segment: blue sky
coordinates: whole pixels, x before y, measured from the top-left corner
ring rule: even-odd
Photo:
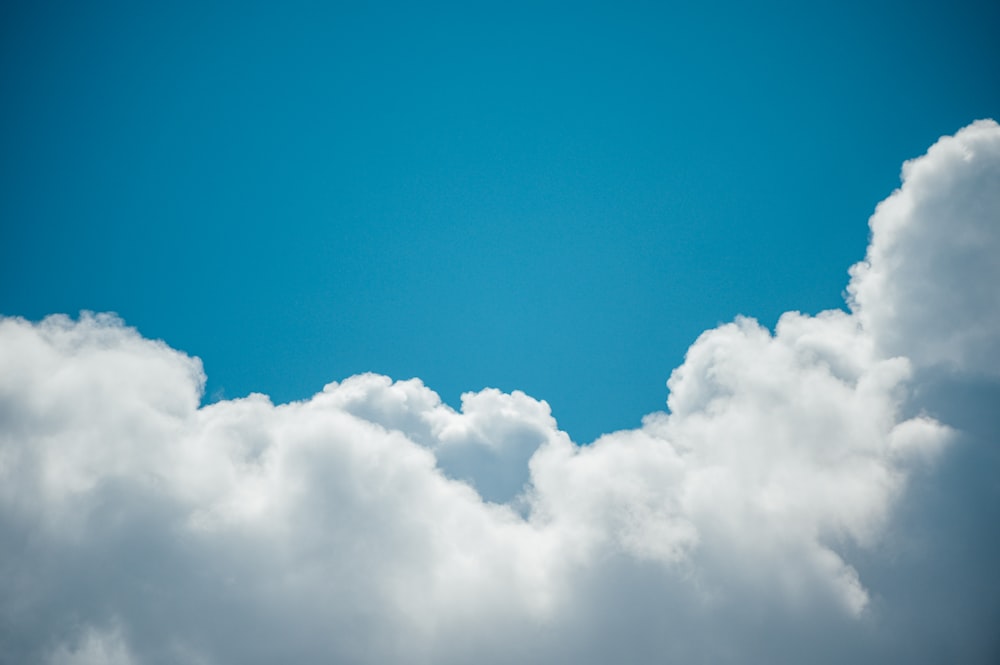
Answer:
[[[974,119],[999,114],[997,7],[992,3],[732,3],[679,6],[667,3],[294,3],[196,3],[5,3],[0,13],[0,224],[0,312],[36,319],[53,312],[114,311],[143,333],[203,359],[208,377],[207,400],[263,391],[277,401],[307,398],[328,382],[366,371],[421,379],[453,405],[461,392],[491,386],[548,400],[559,423],[579,442],[638,423],[641,415],[664,407],[665,380],[701,331],[745,313],[772,327],[781,311],[841,308],[846,267],[863,256],[873,206],[899,184],[899,164]]]
[[[1000,7],[995,3],[516,4],[34,3],[0,5],[0,657],[28,665],[124,665],[322,663],[445,665],[531,663],[984,664],[1000,661],[1000,536],[1000,260]]]

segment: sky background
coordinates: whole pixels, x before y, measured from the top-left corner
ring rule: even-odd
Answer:
[[[1000,5],[994,2],[921,3],[505,4],[6,3],[0,12],[0,660],[34,665],[313,664],[699,663],[994,665],[1000,660],[1000,412],[1000,124],[1000,90]]]
[[[364,371],[420,378],[453,406],[462,392],[491,386],[548,400],[561,427],[579,442],[638,423],[643,414],[664,408],[665,380],[701,331],[745,313],[772,327],[781,311],[841,308],[847,267],[864,255],[873,206],[899,184],[899,164],[976,118],[1000,115],[998,5],[989,2],[753,3],[281,3],[6,3],[0,16],[0,312],[36,320],[53,312],[114,311],[145,335],[202,358],[208,378],[206,401],[264,391],[277,402],[306,398],[330,382]]]

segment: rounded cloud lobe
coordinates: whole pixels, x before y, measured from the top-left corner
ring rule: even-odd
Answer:
[[[905,163],[902,170],[902,186],[879,205],[870,220],[872,236],[866,259],[852,268],[848,290],[854,311],[885,354],[903,355],[922,366],[940,366],[966,373],[983,373],[1000,377],[1000,272],[1000,234],[997,230],[1000,214],[1000,132],[995,121],[981,120],[936,143],[925,156]]]
[[[990,662],[1000,651],[985,622],[942,628],[929,596],[913,592],[906,571],[945,575],[957,557],[915,545],[945,513],[924,488],[949,491],[933,474],[966,451],[996,445],[994,426],[971,423],[927,379],[930,368],[947,367],[951,381],[976,375],[968,400],[984,399],[1000,365],[996,298],[1000,127],[983,120],[940,142],[904,168],[904,184],[875,211],[867,260],[851,269],[851,312],[785,313],[773,333],[746,317],[702,334],[669,379],[668,412],[648,415],[639,429],[615,432],[581,447],[560,430],[545,401],[490,389],[465,395],[457,412],[419,381],[362,374],[328,386],[309,400],[276,406],[261,394],[199,407],[204,378],[199,361],[146,338],[109,315],[53,316],[39,322],[0,318],[0,653],[24,663],[343,663],[585,662],[879,662],[905,654],[910,662]],[[987,488],[959,508],[987,515],[998,494]],[[976,616],[996,616],[997,601],[951,600]]]

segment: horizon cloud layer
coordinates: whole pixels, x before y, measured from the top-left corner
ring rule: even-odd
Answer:
[[[364,374],[329,384],[309,400],[277,405],[261,394],[199,406],[205,380],[200,361],[147,338],[110,314],[54,315],[36,323],[0,317],[0,652],[17,662],[58,664],[265,663],[281,658],[305,663],[620,662],[906,662],[993,662],[999,655],[1000,585],[991,563],[1000,550],[991,528],[999,507],[996,405],[1000,372],[1000,125],[984,119],[938,141],[925,155],[904,164],[901,187],[875,209],[867,257],[849,270],[848,311],[784,314],[772,332],[745,316],[701,334],[668,380],[667,411],[648,415],[640,428],[609,433],[581,446],[559,429],[547,403],[518,391],[465,393],[457,411],[421,382]]]

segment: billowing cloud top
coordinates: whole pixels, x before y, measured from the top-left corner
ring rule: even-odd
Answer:
[[[1000,377],[1000,288],[1000,233],[996,232],[1000,207],[1000,133],[994,120],[975,121],[953,137],[944,137],[931,147],[926,156],[904,163],[902,187],[880,204],[870,221],[872,238],[865,261],[852,267],[849,289],[853,310],[884,354],[904,355],[920,365],[943,365],[965,372],[983,372]]]
[[[963,492],[933,478],[964,450],[995,449],[996,430],[950,404],[942,383],[964,386],[971,401],[989,399],[1000,371],[1000,262],[1000,126],[980,120],[904,166],[902,187],[876,209],[867,259],[851,268],[850,312],[785,313],[773,333],[746,317],[702,334],[669,379],[668,412],[648,415],[639,429],[610,433],[583,447],[559,430],[547,404],[516,391],[467,393],[456,412],[417,379],[396,382],[370,373],[330,384],[311,399],[278,406],[261,394],[199,407],[204,378],[199,361],[141,336],[111,315],[0,320],[0,654],[17,663],[267,663],[750,662],[939,661],[992,662],[1000,653],[987,618],[998,616],[998,599],[952,594],[941,607],[976,620],[943,627],[928,597],[908,587],[931,584],[918,577],[980,559],[946,552],[922,540],[955,504],[928,499],[927,490]],[[973,530],[996,508],[996,486],[985,486],[965,526]],[[995,574],[983,566],[978,581],[996,591]],[[997,544],[973,539],[981,552]]]

